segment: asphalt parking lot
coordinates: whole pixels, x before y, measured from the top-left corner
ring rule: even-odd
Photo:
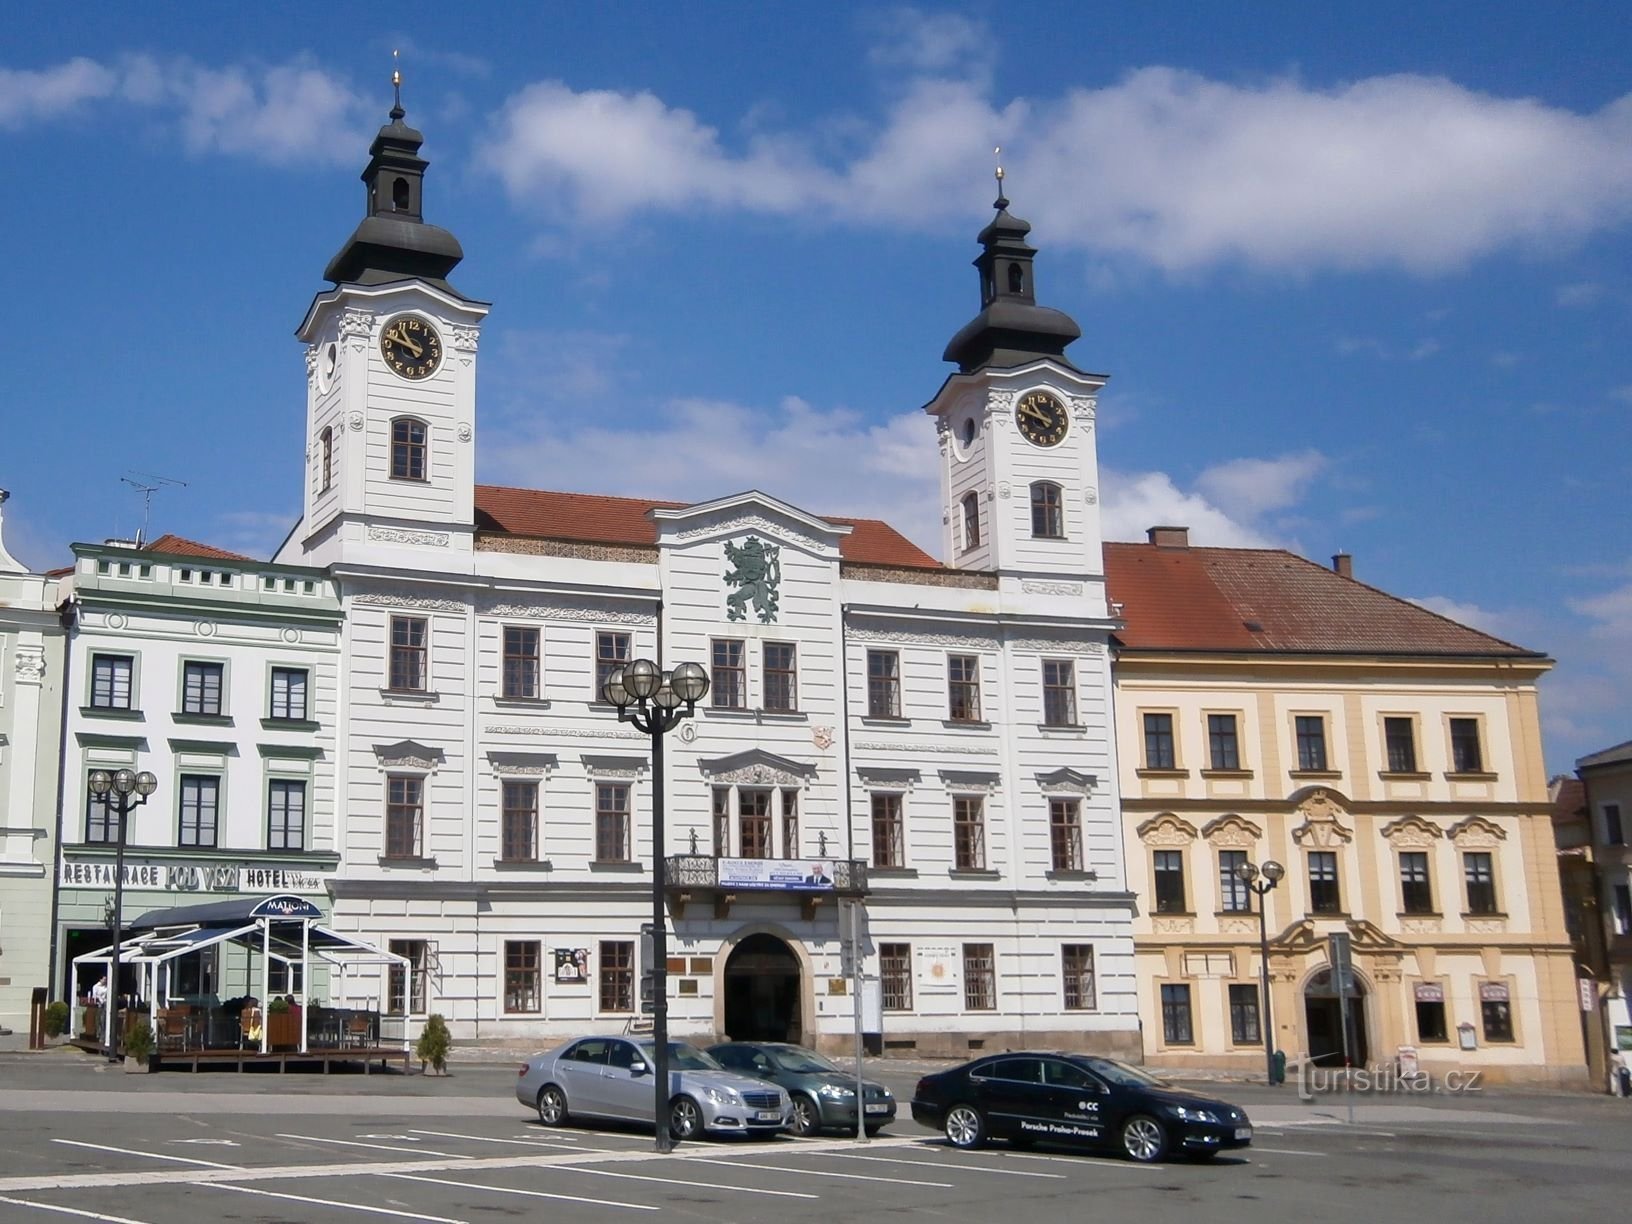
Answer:
[[[1301,1103],[1284,1090],[1217,1086],[1254,1115],[1258,1137],[1243,1157],[1152,1166],[1049,1150],[959,1152],[904,1118],[873,1142],[841,1137],[691,1143],[669,1157],[656,1155],[649,1131],[597,1127],[545,1128],[509,1095],[514,1073],[509,1067],[469,1068],[450,1078],[192,1075],[127,1076],[86,1062],[0,1060],[0,1220],[29,1224],[73,1218],[131,1224],[163,1224],[179,1218],[256,1222],[423,1221],[677,1219],[713,1221],[818,1220],[883,1213],[948,1221],[1079,1220],[1091,1211],[1243,1222],[1278,1218],[1539,1220],[1619,1209],[1624,1201],[1622,1155],[1632,1134],[1632,1104],[1593,1097],[1510,1095],[1427,1103],[1364,1102],[1352,1127],[1340,1102]],[[907,1100],[918,1072],[885,1062],[868,1068]]]

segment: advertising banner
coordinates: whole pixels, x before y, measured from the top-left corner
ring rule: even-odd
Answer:
[[[814,891],[824,891],[833,889],[831,862],[816,860],[788,860],[753,858],[720,858],[718,862],[718,884],[719,888]]]

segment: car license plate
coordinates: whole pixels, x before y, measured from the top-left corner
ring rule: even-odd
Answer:
[[[881,1114],[888,1112],[888,1106],[884,1103],[869,1103],[865,1105],[865,1112],[869,1114]]]
[[[757,1121],[780,1121],[782,1116],[777,1110],[759,1110],[755,1115]]]
[[[1253,1132],[1251,1126],[1244,1126],[1235,1128],[1234,1137],[1237,1141],[1245,1140],[1251,1140]]]

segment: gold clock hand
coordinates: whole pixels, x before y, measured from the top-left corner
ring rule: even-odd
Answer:
[[[1045,423],[1052,424],[1052,420],[1048,414],[1030,404],[1024,403],[1020,406],[1020,410],[1023,414],[1031,416]]]
[[[386,338],[408,349],[417,359],[422,353],[422,348],[419,344],[409,337],[400,324],[391,331],[387,333]]]

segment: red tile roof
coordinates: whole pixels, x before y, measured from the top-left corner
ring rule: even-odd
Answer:
[[[1586,799],[1584,783],[1577,777],[1564,777],[1559,779],[1559,787],[1552,803],[1551,817],[1555,823],[1566,823],[1580,818],[1585,813]]]
[[[518,536],[628,546],[656,546],[656,524],[646,516],[652,509],[682,509],[689,503],[633,498],[479,485],[475,489],[476,523],[479,531]],[[841,557],[846,561],[896,567],[943,569],[942,564],[880,520],[827,517],[825,522],[854,528],[840,543]]]
[[[249,561],[254,559],[245,555],[221,549],[176,535],[167,533],[144,545],[142,551],[222,560]]]
[[[1147,650],[1541,657],[1536,653],[1465,626],[1283,550],[1177,547],[1108,542],[1103,546],[1109,598],[1121,604],[1125,628],[1117,635],[1124,648]]]

